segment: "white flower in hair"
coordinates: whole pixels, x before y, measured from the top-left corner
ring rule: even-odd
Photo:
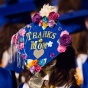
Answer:
[[[50,12],[57,12],[57,8],[54,6],[49,6],[49,4],[45,5],[44,4],[43,8],[41,8],[40,12],[40,16],[44,17],[44,16],[48,17]]]

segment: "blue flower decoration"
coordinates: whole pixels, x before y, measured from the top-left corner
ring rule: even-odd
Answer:
[[[43,22],[48,22],[48,19],[45,15],[42,19]]]
[[[46,63],[47,58],[46,60],[46,58],[44,59],[39,60],[38,65],[42,66],[43,67]]]
[[[19,40],[20,43],[24,42],[24,37],[20,37]]]

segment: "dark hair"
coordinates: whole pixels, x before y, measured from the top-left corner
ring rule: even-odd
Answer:
[[[0,64],[2,61],[2,56],[4,51],[9,49],[10,45],[11,38],[13,34],[14,34],[21,28],[25,26],[24,24],[12,24],[9,23],[5,24],[0,32]]]
[[[75,55],[75,51],[72,46],[68,46],[66,52],[61,53],[55,58],[57,61],[53,71],[52,72],[50,76],[49,83],[50,87],[52,85],[56,87],[56,86],[59,87],[65,85],[68,87],[68,86],[72,85],[73,86],[77,86],[75,77],[74,76],[76,72],[76,64]]]

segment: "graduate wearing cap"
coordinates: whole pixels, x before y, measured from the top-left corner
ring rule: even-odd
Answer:
[[[59,17],[59,13],[58,15],[57,10],[54,6],[44,5],[43,8],[41,8],[40,12],[35,14],[32,18],[32,23],[31,23],[27,25],[23,28],[19,30],[16,34],[13,35],[11,42],[11,46],[14,44],[17,50],[17,54],[18,66],[22,66],[24,70],[25,69],[25,65],[29,75],[25,74],[26,70],[21,74],[23,74],[21,80],[22,78],[23,82],[20,86],[20,88],[66,88],[79,88],[76,82],[77,81],[76,76],[76,67],[75,52],[74,48],[72,46],[72,40],[70,35],[69,32],[62,28],[62,27],[58,19]],[[45,77],[42,77],[42,71],[45,75]],[[24,63],[20,63],[20,60],[24,61],[22,62]],[[30,76],[30,78],[28,77]],[[44,81],[45,79],[45,83]],[[52,63],[53,62],[55,63]],[[28,79],[29,78],[29,81]]]

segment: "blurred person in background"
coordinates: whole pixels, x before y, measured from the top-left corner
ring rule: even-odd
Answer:
[[[61,14],[65,14],[65,12],[68,17],[73,17],[71,16],[75,17],[74,13],[69,14],[70,12],[74,12],[75,11],[80,10],[81,6],[81,0],[59,0],[58,5],[58,13]],[[80,18],[74,19],[70,19],[65,21],[61,21],[61,22],[63,25],[63,29],[69,30],[71,34],[72,33],[74,32],[72,31],[76,32],[84,29],[85,27],[84,22],[85,21],[81,19],[83,18],[78,17]],[[79,15],[80,17],[80,14]]]
[[[58,8],[58,12],[61,14],[68,12],[79,10],[81,5],[81,0],[59,0]]]
[[[14,71],[10,71],[12,72],[9,71],[14,69],[9,69],[7,70],[6,68],[9,62],[10,58],[10,43],[12,35],[18,31],[18,30],[24,26],[24,24],[12,24],[9,23],[5,24],[2,28],[0,32],[0,71],[1,69],[0,73],[0,77],[1,75],[2,76],[2,80],[1,77],[0,78],[0,81],[3,81],[1,82],[2,84],[1,83],[0,88],[6,88],[7,86],[8,84],[8,88],[17,88],[16,80]],[[17,53],[16,52],[16,50],[13,46],[13,54]],[[3,77],[7,76],[9,79]],[[12,85],[13,83],[13,87],[9,87]],[[4,72],[5,72],[5,74],[1,74]],[[3,85],[6,86],[6,87],[1,86]],[[4,84],[4,83],[8,83],[5,85]],[[4,71],[8,71],[8,75],[7,72]],[[3,72],[2,70],[3,68]]]
[[[88,68],[87,70],[88,63],[88,59],[87,48],[88,50],[87,44],[88,40],[87,42],[87,31],[85,30],[82,31],[74,34],[72,34],[73,47],[75,48],[77,56],[77,70],[76,68],[79,80],[78,83],[80,85],[82,85],[83,83],[83,87],[81,88],[88,88],[88,87],[86,87],[84,87],[85,84],[87,86],[88,82],[88,74],[87,76],[88,72]],[[86,66],[85,64],[86,62]]]

